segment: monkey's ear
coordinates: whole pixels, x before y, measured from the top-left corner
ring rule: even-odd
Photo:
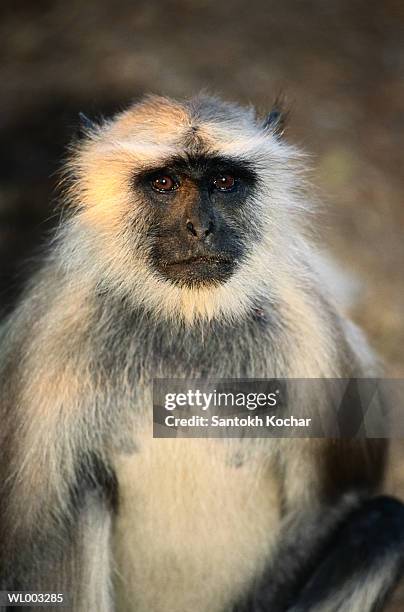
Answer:
[[[85,135],[89,133],[87,132],[93,131],[98,127],[96,123],[83,113],[79,111],[79,127],[81,135]]]
[[[285,131],[287,122],[289,115],[289,111],[285,107],[283,100],[277,99],[274,104],[274,106],[264,120],[262,125],[263,129],[273,134],[278,139],[282,137]]]

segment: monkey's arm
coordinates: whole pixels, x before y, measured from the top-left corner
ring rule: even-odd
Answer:
[[[70,600],[74,612],[111,611],[109,552],[110,523],[114,508],[116,485],[114,477],[97,445],[92,418],[98,405],[92,390],[87,357],[81,343],[80,327],[72,309],[64,313],[68,298],[56,289],[42,294],[39,288],[33,298],[28,298],[6,324],[1,340],[0,359],[0,590],[64,592]],[[57,316],[49,311],[56,299],[59,310]],[[76,333],[66,333],[70,325]],[[79,339],[77,345],[72,341],[77,335]],[[58,321],[52,326],[49,321]]]
[[[381,496],[365,501],[338,520],[331,510],[329,515],[319,516],[300,531],[287,526],[284,537],[277,554],[255,591],[244,605],[235,608],[234,612],[372,612],[383,609],[386,599],[396,584],[404,569],[404,505],[395,499]]]
[[[69,503],[61,510],[56,504],[50,508],[48,499],[36,500],[43,509],[38,516],[24,500],[13,499],[4,480],[1,484],[2,494],[0,536],[0,590],[13,591],[32,591],[38,593],[63,593],[68,606],[63,608],[76,612],[95,610],[102,612],[111,612],[113,608],[111,595],[110,540],[111,509],[102,484],[95,470],[91,475],[91,482],[82,474],[77,473],[76,483],[71,483]]]
[[[2,423],[0,438],[0,590],[64,593],[70,603],[67,609],[76,612],[100,611],[111,612],[109,542],[111,516],[114,510],[115,488],[114,476],[95,452],[90,450],[90,435],[79,436],[80,428],[68,419],[69,414],[77,419],[76,405],[60,405],[60,393],[46,397],[25,395],[17,380],[23,379],[16,365],[10,370],[4,369],[0,378],[0,418]],[[44,387],[50,392],[51,386],[43,378]],[[82,442],[87,439],[87,449]]]

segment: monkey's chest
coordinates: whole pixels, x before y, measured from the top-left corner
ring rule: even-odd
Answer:
[[[252,580],[263,568],[269,556],[279,518],[278,496],[275,483],[269,470],[254,456],[246,463],[237,468],[228,447],[215,440],[169,439],[149,439],[142,444],[139,452],[132,455],[120,455],[115,458],[115,467],[119,484],[120,498],[119,513],[115,523],[113,547],[116,570],[116,593],[119,612],[221,612],[229,608],[248,587]]]

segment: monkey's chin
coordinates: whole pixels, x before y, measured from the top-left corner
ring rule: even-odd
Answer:
[[[160,274],[174,285],[190,289],[195,288],[215,287],[223,284],[231,277],[234,272],[236,265],[235,261],[216,258],[204,258],[200,257],[189,261],[172,262],[159,269]]]

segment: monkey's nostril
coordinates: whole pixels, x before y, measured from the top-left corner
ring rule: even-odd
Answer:
[[[214,224],[211,220],[207,229],[206,231],[205,229],[205,236],[207,236],[212,233],[213,233],[214,229]]]
[[[197,236],[197,233],[193,224],[191,221],[188,221],[186,225],[187,229],[192,235]]]
[[[214,224],[211,220],[206,230],[203,226],[199,224],[195,225],[191,220],[187,220],[186,227],[189,233],[191,233],[195,237],[199,237],[200,239],[204,239],[214,231]]]

